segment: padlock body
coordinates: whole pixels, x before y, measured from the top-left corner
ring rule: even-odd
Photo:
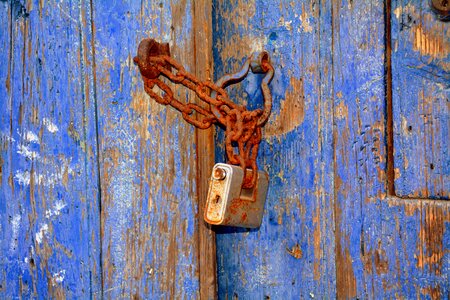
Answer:
[[[262,171],[258,171],[258,178],[255,187],[251,189],[241,189],[244,176],[244,172],[241,167],[222,163],[219,163],[214,166],[210,180],[208,196],[204,213],[204,217],[205,221],[211,224],[251,228],[258,228],[261,224],[268,187],[268,176],[266,172]]]

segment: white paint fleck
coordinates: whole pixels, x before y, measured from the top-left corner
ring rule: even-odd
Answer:
[[[36,232],[35,238],[38,243],[39,244],[43,243],[42,242],[43,237],[47,235],[48,233],[48,224],[43,224],[39,230],[37,234]]]
[[[18,239],[19,229],[21,218],[20,214],[16,214],[12,219],[11,223],[12,227],[12,239],[10,247],[10,251],[13,252],[18,246]]]
[[[62,270],[56,273],[52,274],[52,285],[55,286],[58,284],[62,283],[65,277],[66,270]]]
[[[28,186],[30,183],[30,172],[28,171],[24,171],[18,170],[20,171],[17,171],[14,177],[14,178],[18,183],[19,184],[24,186]]]
[[[48,209],[45,214],[46,218],[48,219],[51,217],[55,216],[59,216],[61,212],[62,209],[68,205],[62,201],[57,201],[53,206],[53,208],[52,209]]]
[[[58,163],[57,169],[51,172],[50,168],[44,168],[41,174],[34,173],[34,182],[39,185],[48,186],[54,186],[63,182],[63,179],[66,173],[70,175],[75,175],[75,171],[71,168],[70,164],[70,160],[63,159],[63,161]],[[30,181],[31,177],[29,171],[17,170],[14,178],[18,184],[25,186],[30,185]],[[23,155],[28,155],[31,157],[39,158],[39,155],[36,153],[35,155],[28,153],[24,149],[20,151],[23,152]],[[48,164],[52,163],[44,159],[38,160],[44,164]]]
[[[47,130],[52,133],[55,133],[60,130],[59,129],[50,119],[46,118],[44,118],[43,121],[43,123]]]
[[[253,53],[255,53],[263,51],[267,42],[267,38],[265,37],[253,37],[255,38],[251,38],[252,42],[250,46],[252,54]]]
[[[25,138],[27,142],[31,142],[39,144],[40,143],[39,139],[37,135],[31,131],[28,131],[25,136]]]
[[[17,153],[31,160],[39,158],[41,156],[35,151],[31,151],[28,146],[21,144],[17,146],[19,147],[18,148]]]

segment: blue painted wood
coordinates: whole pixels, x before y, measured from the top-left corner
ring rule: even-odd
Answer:
[[[171,44],[171,55],[193,72],[193,57],[192,2],[178,1],[117,1],[111,3],[104,0],[93,3],[95,36],[96,91],[99,103],[99,124],[100,160],[102,183],[102,236],[104,296],[111,299],[124,298],[197,298],[199,293],[199,282],[197,232],[197,210],[195,165],[195,132],[192,126],[183,121],[180,114],[171,108],[160,105],[145,94],[140,73],[132,60],[141,39],[149,37]],[[193,102],[192,95],[181,88],[175,93],[183,102],[187,96]]]
[[[450,23],[438,21],[429,6],[428,1],[393,1],[391,14],[393,47],[392,56],[394,132],[396,180],[395,184],[396,194],[400,196],[446,199],[450,198],[450,164],[449,143],[450,113],[449,109],[450,85]]]
[[[132,62],[139,41],[148,35],[171,43],[172,55],[192,71],[198,71],[193,59],[196,47],[193,2],[164,1],[156,3],[121,2],[36,2],[4,1],[0,3],[0,40],[2,50],[0,94],[0,292],[0,298],[197,298],[199,294],[199,265],[196,164],[194,129],[175,112],[152,102],[144,92],[139,74]],[[366,1],[273,3],[256,0],[248,3],[213,1],[215,78],[238,68],[247,55],[265,47],[270,53],[277,71],[271,86],[274,97],[274,112],[265,130],[258,163],[271,177],[263,224],[259,230],[217,228],[219,298],[393,298],[440,299],[450,294],[450,202],[417,199],[405,200],[387,194],[386,64],[385,7],[383,2]],[[395,166],[398,170],[395,187],[400,196],[445,198],[448,191],[448,111],[446,106],[447,46],[430,32],[448,32],[448,24],[438,25],[422,3],[393,1],[391,12]],[[229,89],[234,100],[253,108],[261,106],[260,76],[250,76],[241,86]],[[219,132],[216,142],[223,146],[223,134]],[[217,149],[218,160],[224,157],[220,145]],[[182,88],[177,95],[191,98]],[[408,125],[418,123],[411,134]],[[428,171],[430,160],[434,165],[434,172]]]
[[[268,172],[270,180],[268,195],[261,227],[257,230],[247,230],[228,228],[217,228],[217,250],[219,298],[259,299],[332,298],[336,295],[333,202],[332,102],[331,61],[331,20],[329,3],[313,3],[309,1],[283,2],[259,1],[241,2],[215,1],[213,5],[214,51],[215,74],[216,78],[239,67],[243,60],[254,51],[265,49],[269,52],[275,67],[275,75],[270,87],[273,93],[274,105],[272,115],[264,130],[258,161],[259,168]],[[240,87],[228,87],[233,100],[248,104],[249,108],[262,107],[262,101],[259,87],[261,76],[249,76]],[[224,151],[217,151],[216,156],[217,161],[224,160]],[[223,135],[215,139],[220,148],[223,144]]]
[[[259,230],[242,230],[217,227],[219,298],[237,297],[246,299],[314,297],[333,298],[414,298],[435,299],[444,298],[449,292],[449,230],[450,219],[448,202],[417,199],[406,201],[387,194],[386,80],[386,66],[385,7],[383,2],[353,1],[310,3],[271,3],[255,1],[249,3],[216,1],[213,18],[216,77],[235,69],[250,52],[263,46],[271,53],[277,72],[271,86],[275,101],[272,122],[267,125],[260,153],[259,167],[268,171],[271,180],[263,223]],[[257,89],[257,80],[249,79],[233,94],[235,99],[242,102],[249,97],[254,99],[250,106],[261,105]],[[443,139],[434,139],[436,150],[447,146]],[[414,175],[407,178],[418,182],[424,178]],[[395,153],[406,151],[402,147],[395,144]],[[215,156],[224,158],[220,145]],[[219,134],[216,143],[224,142]]]
[[[416,298],[435,299],[444,298],[449,292],[449,246],[448,241],[450,234],[447,229],[450,219],[448,202],[421,200],[406,201],[387,195],[387,173],[386,120],[385,51],[385,3],[369,1],[350,1],[333,4],[333,63],[335,140],[336,236],[337,297],[342,298]],[[412,175],[409,180],[416,182],[423,179]],[[395,145],[394,154],[404,150]],[[397,41],[393,35],[392,45],[394,51]],[[394,94],[393,102],[398,101]]]
[[[2,48],[0,69],[2,81],[0,85],[0,104],[2,112],[0,126],[0,209],[2,237],[0,255],[0,298],[87,298],[97,296],[101,289],[99,249],[98,192],[96,152],[95,109],[90,78],[92,70],[86,57],[90,28],[86,23],[88,9],[79,3],[46,1],[28,1],[25,6],[19,1],[1,1],[0,12],[3,21],[0,26]]]

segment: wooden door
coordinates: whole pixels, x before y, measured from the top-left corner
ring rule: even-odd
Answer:
[[[0,120],[0,298],[178,298],[227,299],[368,298],[447,298],[450,292],[449,137],[449,79],[450,24],[438,21],[424,0],[382,2],[366,1],[76,1],[0,1],[0,41],[1,45]],[[133,60],[139,41],[148,36],[170,44],[172,56],[201,78],[217,78],[240,67],[244,59],[254,51],[268,49],[276,72],[270,87],[274,98],[273,112],[264,132],[257,165],[269,173],[270,183],[262,226],[253,230],[225,227],[209,228],[201,219],[209,172],[214,161],[224,161],[223,132],[194,130],[174,111],[156,104],[144,93],[140,77]],[[253,108],[262,105],[258,75],[250,75],[242,84],[228,88],[232,99]],[[177,88],[176,94],[196,102],[192,94]]]
[[[175,112],[158,105],[145,94],[137,67],[132,63],[140,40],[148,36],[171,43],[172,55],[192,72],[207,74],[211,39],[204,33],[195,32],[196,20],[207,23],[211,15],[204,3],[163,1],[81,1],[0,1],[1,82],[0,87],[1,123],[0,132],[0,229],[2,240],[0,254],[0,298],[155,298],[198,298],[203,281],[214,287],[214,273],[200,272],[199,264],[212,255],[202,255],[213,242],[203,242],[213,238],[204,224],[198,221],[198,192],[204,192],[204,187],[197,185],[196,142],[206,144],[205,134],[200,135]],[[178,96],[192,98],[191,94],[177,89]],[[214,290],[203,289],[205,293],[214,295]]]
[[[448,151],[449,131],[449,85],[450,25],[437,20],[429,8],[428,1],[393,1],[387,4],[381,1],[259,1],[241,2],[215,1],[213,16],[215,72],[217,76],[235,69],[250,52],[264,48],[270,52],[275,68],[275,77],[270,86],[274,96],[274,108],[271,118],[265,128],[259,158],[259,167],[269,173],[270,183],[263,224],[259,230],[217,229],[217,251],[219,298],[259,299],[336,298],[447,298],[450,292],[449,279],[450,270],[449,159]],[[235,99],[261,105],[257,79],[250,79],[234,92]],[[216,157],[224,157],[219,146]]]

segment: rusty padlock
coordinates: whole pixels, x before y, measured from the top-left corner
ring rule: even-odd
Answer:
[[[257,181],[254,187],[250,189],[242,188],[244,173],[243,169],[239,166],[221,163],[217,163],[213,169],[209,185],[209,190],[204,215],[205,221],[211,224],[252,228],[258,228],[261,224],[268,187],[268,174],[263,171],[258,171]],[[247,171],[252,172],[249,168]]]

